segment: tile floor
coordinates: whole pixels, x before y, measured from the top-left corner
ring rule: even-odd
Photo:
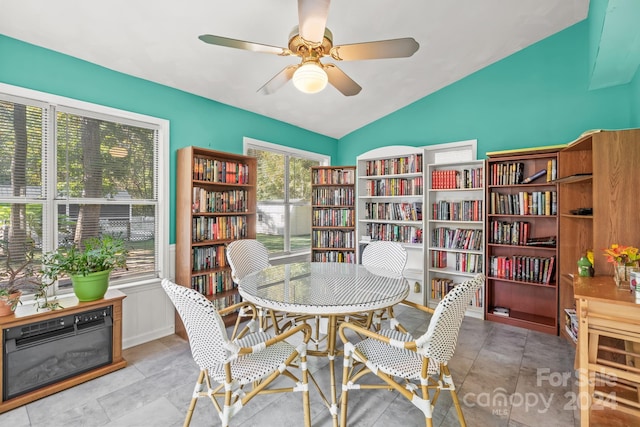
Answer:
[[[555,426],[579,426],[579,420],[575,405],[574,347],[561,338],[486,321],[465,318],[460,333],[456,353],[450,364],[468,426],[550,427]],[[198,372],[190,353],[188,343],[175,336],[170,336],[125,350],[128,366],[123,369],[0,415],[0,426],[22,427],[127,426],[181,426]],[[392,391],[351,391],[349,406],[349,426],[383,427],[401,425],[406,427],[425,426],[419,410]],[[233,426],[267,426],[290,427],[302,425],[301,401],[298,394],[272,395],[255,397],[232,421]],[[435,411],[434,426],[454,426],[459,424],[449,396],[442,394]],[[398,318],[414,335],[424,333],[428,324],[428,317],[411,310],[397,310]],[[191,425],[195,427],[221,425],[209,401],[203,400],[198,403]],[[317,391],[311,386],[311,413],[313,426],[331,426],[330,414],[319,398]],[[310,358],[310,370],[323,388],[328,384],[327,359]],[[337,380],[341,380],[341,368]]]

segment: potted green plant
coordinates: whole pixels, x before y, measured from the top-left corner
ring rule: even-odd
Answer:
[[[126,261],[129,253],[123,240],[109,235],[90,238],[79,244],[73,244],[59,247],[56,251],[45,255],[43,262],[45,274],[52,280],[56,280],[63,275],[70,276],[74,292],[80,301],[92,301],[103,297],[108,287],[110,273],[114,268],[127,268]]]

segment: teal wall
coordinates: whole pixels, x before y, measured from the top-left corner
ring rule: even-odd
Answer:
[[[0,35],[0,82],[165,119],[170,120],[170,170],[175,171],[176,149],[191,145],[229,152],[242,153],[243,136],[328,155],[335,161],[337,157],[337,140],[330,138],[256,114],[101,67],[88,62]],[[171,172],[170,177],[170,243],[175,242],[175,174]]]
[[[631,108],[631,127],[635,128],[640,127],[640,68],[639,68],[634,78],[630,84],[631,89],[630,92],[631,102],[630,100]]]
[[[478,158],[484,158],[487,151],[561,144],[573,140],[586,130],[597,128],[615,129],[637,126],[640,120],[638,116],[638,77],[630,84],[588,92],[590,70],[589,65],[589,28],[586,20],[483,69],[340,139],[338,163],[354,165],[357,155],[377,147],[396,144],[416,146],[472,139],[478,139]],[[631,116],[633,87],[635,90],[635,118]]]

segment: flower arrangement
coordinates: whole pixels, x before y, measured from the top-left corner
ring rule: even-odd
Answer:
[[[640,257],[639,249],[635,247],[629,246],[624,246],[616,244],[612,244],[610,247],[604,250],[604,254],[607,258],[607,262],[612,263],[616,265],[637,265],[638,261]]]

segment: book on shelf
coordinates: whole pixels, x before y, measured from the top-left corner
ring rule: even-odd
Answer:
[[[555,256],[545,257],[522,255],[512,255],[510,256],[490,256],[488,265],[491,276],[498,279],[502,279],[543,284],[547,285],[552,283],[555,260]]]
[[[557,161],[554,157],[554,159],[549,159],[547,163],[546,181],[549,182],[553,181],[557,179]]]
[[[493,308],[492,313],[492,314],[501,316],[505,317],[509,317],[510,312],[509,309],[509,308],[498,306],[497,306]]]
[[[548,270],[546,265],[545,263],[544,278],[543,283],[546,284],[550,284],[553,276],[554,266],[555,260],[555,256],[549,257]]]
[[[555,247],[556,245],[556,236],[545,236],[543,237],[528,238],[525,245],[529,246],[534,246]]]
[[[578,330],[578,320],[576,310],[571,308],[565,308],[565,330],[570,337],[571,337],[574,342],[577,342]]]
[[[491,166],[490,183],[492,185],[508,185],[521,184],[524,177],[524,162],[509,162],[507,163],[496,163]]]
[[[525,178],[521,183],[526,184],[530,183],[539,178],[547,175],[547,170],[546,168],[538,171],[532,175],[529,176]]]

